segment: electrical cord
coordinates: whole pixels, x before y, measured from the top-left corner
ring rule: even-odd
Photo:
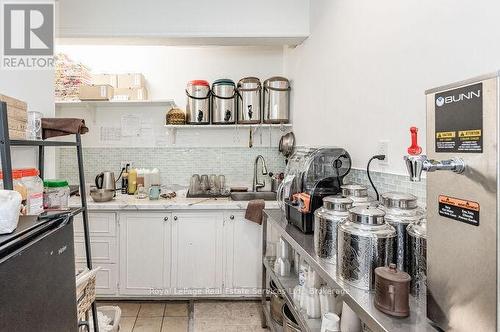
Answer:
[[[371,157],[367,165],[367,174],[369,181],[375,192],[377,202],[379,199],[379,194],[371,178],[370,173],[370,165],[372,161],[376,159],[379,160],[385,160],[386,156],[384,155],[376,155],[372,157]]]

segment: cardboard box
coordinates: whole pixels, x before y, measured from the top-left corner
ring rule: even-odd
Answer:
[[[118,74],[118,83],[117,87],[120,88],[141,88],[145,87],[145,81],[144,76],[140,73],[129,73],[125,74]]]
[[[115,88],[119,87],[118,86],[118,79],[116,74],[93,74],[92,77],[91,84],[94,85],[110,85]]]
[[[27,106],[26,102],[17,99],[4,95],[0,94],[0,101],[6,102],[7,104],[7,108],[8,118],[11,119],[15,119],[20,120],[26,122],[27,120]]]
[[[79,100],[112,100],[114,93],[114,88],[110,85],[81,85],[79,92]]]
[[[118,88],[114,90],[114,100],[148,100],[148,92],[146,88]]]

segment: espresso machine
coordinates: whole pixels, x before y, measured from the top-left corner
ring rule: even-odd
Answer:
[[[412,181],[420,181],[422,172],[427,172],[427,316],[434,325],[443,330],[464,331],[497,331],[498,262],[499,170],[499,130],[498,126],[499,116],[500,85],[499,72],[435,88],[426,91],[427,105],[427,155],[422,155],[416,139],[417,129],[412,127],[413,144],[408,150],[409,155],[405,157],[406,165]]]

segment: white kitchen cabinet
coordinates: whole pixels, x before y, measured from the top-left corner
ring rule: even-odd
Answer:
[[[258,295],[260,290],[261,284],[262,262],[261,256],[262,250],[262,226],[245,219],[243,211],[228,211],[224,213],[224,234],[225,252],[224,256],[225,266],[225,290],[227,295],[238,295],[247,296]]]
[[[89,226],[91,238],[102,237],[112,237],[116,236],[116,213],[112,212],[92,212],[88,214],[89,218]],[[76,216],[75,215],[73,224],[74,230],[75,235],[84,236],[83,227],[82,215],[80,214]]]
[[[120,295],[151,295],[154,289],[156,294],[159,290],[169,289],[170,285],[171,250],[171,226],[170,221],[172,217],[170,213],[150,212],[138,212],[136,213],[123,213],[120,215],[119,228],[120,253],[119,266],[120,274],[119,291]]]
[[[173,212],[172,231],[172,286],[176,294],[181,295],[201,294],[204,295],[216,295],[222,293],[223,283],[223,214],[218,212],[204,211],[198,211],[194,212]]]
[[[113,296],[117,295],[118,289],[118,264],[111,264],[95,263],[92,267],[100,267],[100,269],[96,275],[96,296]],[[86,268],[86,263],[82,262],[77,262],[76,265],[77,270],[82,270]]]

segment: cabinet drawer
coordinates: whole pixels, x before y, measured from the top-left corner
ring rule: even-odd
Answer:
[[[93,268],[100,267],[100,269],[97,273],[96,278],[96,295],[116,295],[118,288],[118,266],[115,264],[93,264]],[[77,270],[82,270],[86,268],[86,263],[76,263]]]
[[[91,238],[91,248],[92,260],[93,262],[108,263],[117,263],[117,251],[116,238],[110,237],[105,237],[99,238]],[[75,237],[74,243],[75,249],[75,260],[78,262],[85,262],[86,258],[85,249],[85,242],[83,237]]]
[[[90,233],[92,237],[107,236],[116,236],[116,213],[89,213],[89,223]],[[83,220],[81,214],[74,218],[74,229],[75,235],[83,235]]]

